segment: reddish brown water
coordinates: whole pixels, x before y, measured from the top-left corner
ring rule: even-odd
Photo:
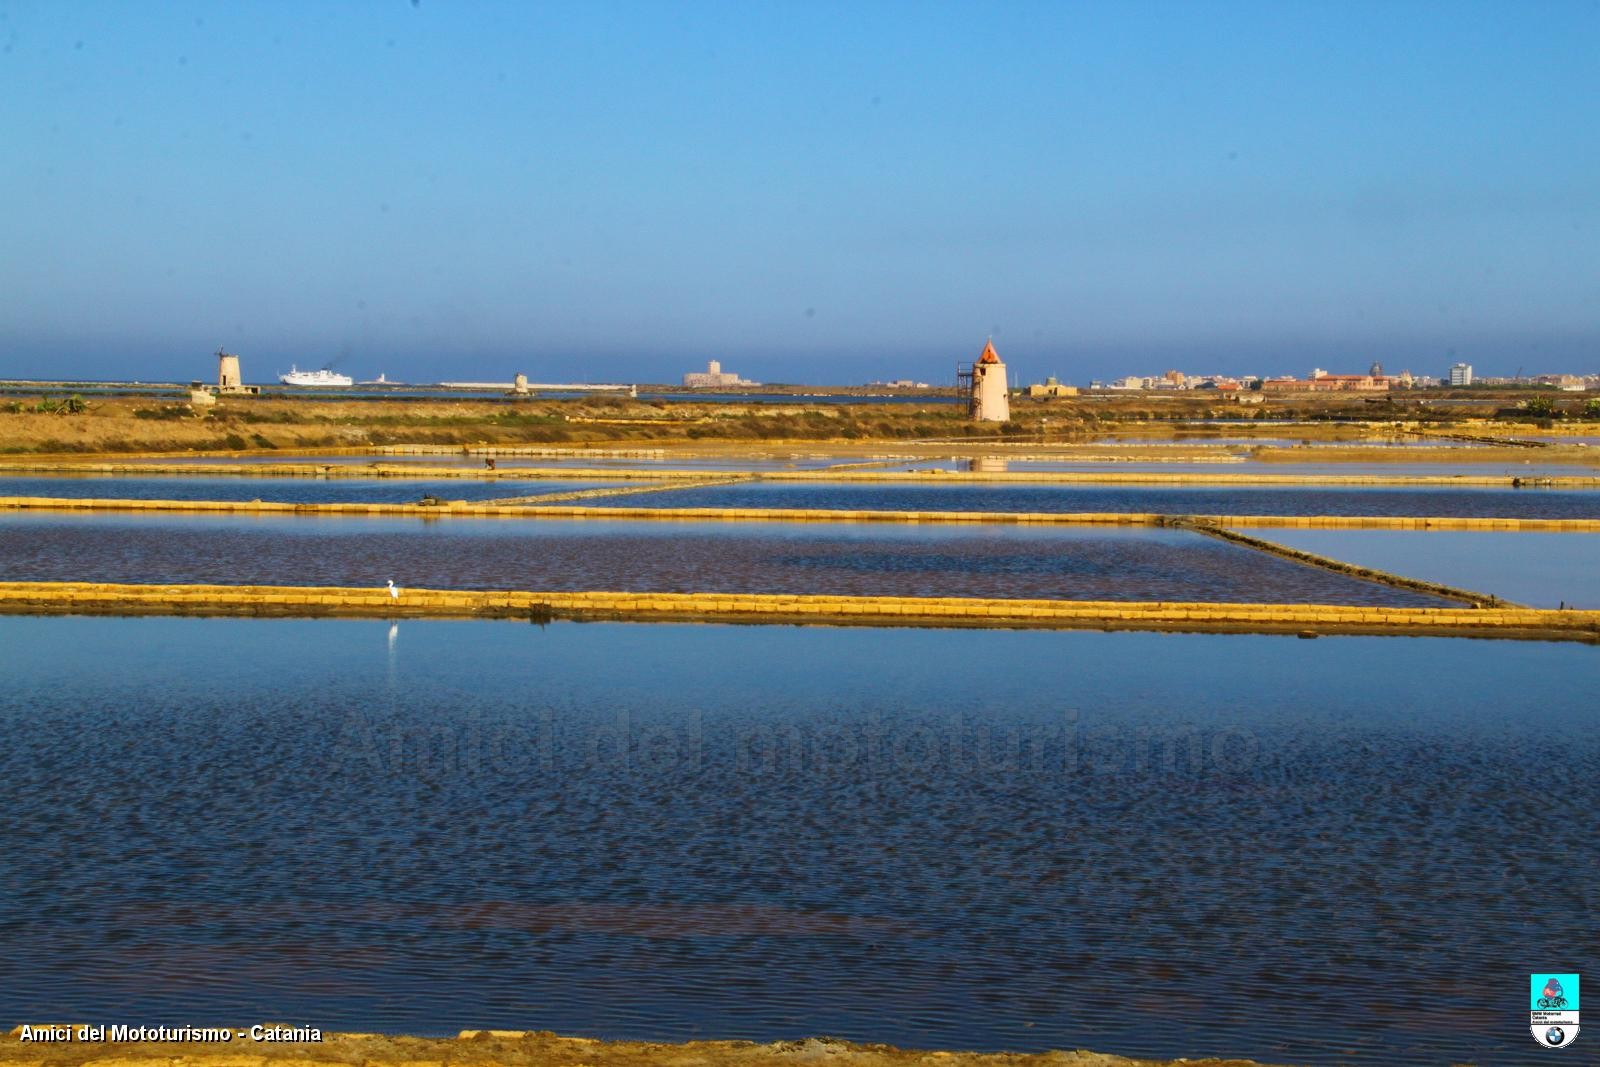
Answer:
[[[391,577],[402,586],[443,588],[756,592],[769,593],[1433,605],[1439,600],[1295,564],[1185,531],[1150,528],[901,527],[846,523],[680,523],[638,520],[605,521],[345,518],[277,516],[57,515],[35,513],[0,516],[0,579],[247,584],[381,586]]]

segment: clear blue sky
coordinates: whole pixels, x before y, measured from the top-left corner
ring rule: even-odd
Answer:
[[[1362,370],[1372,360],[1434,374],[1459,357],[1488,373],[1600,367],[1600,2],[1499,3],[686,3],[94,3],[0,0],[0,376],[184,378],[208,373],[218,344],[243,354],[247,380],[332,359],[359,377],[669,380],[710,356],[760,380],[818,382],[909,376],[943,380],[990,335],[1023,375],[1080,381],[1132,371]]]

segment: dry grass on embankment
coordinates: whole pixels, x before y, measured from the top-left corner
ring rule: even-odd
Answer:
[[[1350,605],[1038,600],[980,598],[591,591],[504,591],[407,589],[395,600],[384,588],[247,586],[49,582],[0,582],[0,613],[363,618],[486,618],[552,621],[716,622],[737,624],[906,626],[1157,630],[1182,632],[1425,635],[1596,642],[1600,637],[1600,611],[1494,606],[1383,607]]]
[[[237,1039],[220,1044],[124,1043],[88,1044],[23,1044],[13,1036],[0,1038],[0,1065],[7,1067],[172,1067],[175,1063],[199,1067],[407,1067],[745,1067],[792,1067],[823,1064],[836,1067],[1174,1067],[1173,1062],[1134,1059],[1082,1051],[1029,1054],[905,1050],[885,1045],[862,1045],[822,1038],[761,1044],[739,1041],[698,1041],[678,1044],[614,1041],[562,1037],[546,1032],[466,1031],[458,1038],[437,1039],[367,1034],[327,1034],[320,1043],[257,1044]],[[1257,1067],[1250,1060],[1180,1060],[1186,1067]]]
[[[226,397],[200,416],[180,397],[87,397],[87,410],[75,415],[36,412],[37,396],[0,397],[0,453],[78,453],[365,447],[392,444],[495,445],[538,444],[806,442],[895,443],[927,439],[1011,441],[1081,442],[1114,430],[1119,436],[1205,445],[1205,436],[1285,435],[1284,426],[1250,426],[1252,422],[1301,417],[1314,420],[1291,428],[1297,438],[1317,441],[1347,439],[1369,432],[1333,420],[1437,419],[1440,431],[1452,430],[1467,413],[1385,409],[1346,400],[1269,402],[1246,410],[1202,395],[1163,398],[1105,397],[1015,402],[1012,422],[1000,426],[969,422],[962,407],[948,398],[930,397],[925,402],[842,404],[797,399],[794,403],[705,403],[688,397],[667,402],[601,395],[577,399],[448,398],[315,400],[283,397]],[[1197,430],[1172,423],[1197,419],[1241,419],[1250,422]]]
[[[24,402],[0,403],[0,453],[76,453],[368,447],[395,444],[474,445],[644,443],[715,441],[861,441],[994,434],[994,427],[976,427],[949,401],[896,405],[855,405],[655,403],[608,397],[573,400],[428,399],[369,401],[225,398],[201,417],[185,403],[169,398],[93,398],[86,412],[73,415],[36,413]]]

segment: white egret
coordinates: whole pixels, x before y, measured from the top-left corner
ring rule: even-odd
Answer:
[[[387,580],[387,590],[392,599],[399,599],[401,592],[400,588],[396,586],[392,578]]]

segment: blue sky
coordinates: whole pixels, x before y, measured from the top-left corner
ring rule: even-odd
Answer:
[[[1299,372],[1384,365],[1433,374],[1460,358],[1488,373],[1600,367],[1600,2],[1563,3],[698,3],[88,3],[0,1],[0,376],[186,378],[208,373],[218,344],[243,355],[247,380],[330,360],[360,377],[668,380],[708,358],[763,381],[828,382],[907,376],[943,380],[990,335],[1022,375],[1080,381],[1134,371]]]

